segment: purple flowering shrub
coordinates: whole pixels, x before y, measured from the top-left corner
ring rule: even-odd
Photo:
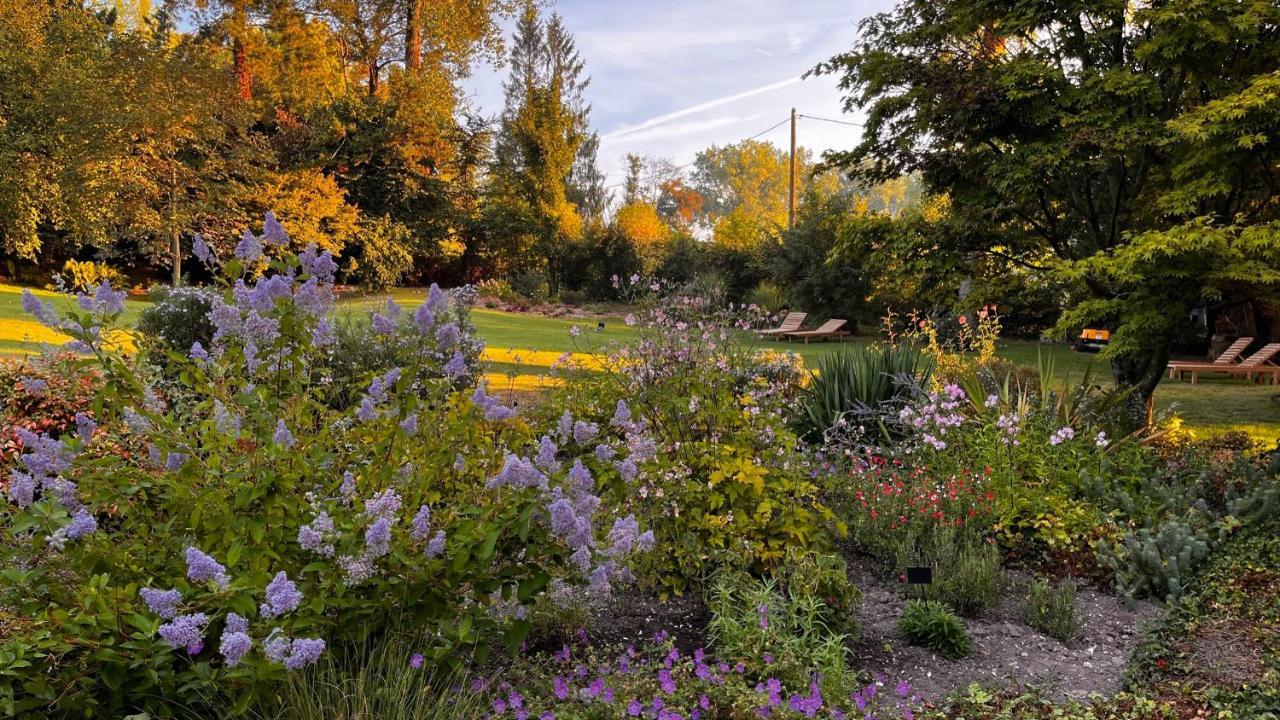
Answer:
[[[331,392],[330,405],[346,407],[361,401],[360,383],[379,370],[391,367],[417,367],[417,383],[431,385],[430,381],[447,378],[455,389],[474,387],[481,374],[482,341],[475,337],[470,314],[476,295],[474,287],[466,286],[449,291],[431,290],[432,309],[423,310],[423,305],[411,312],[391,302],[371,312],[367,318],[348,318],[334,324],[334,340],[324,362],[323,375]]]
[[[788,549],[803,550],[825,546],[836,528],[831,514],[818,498],[818,489],[797,439],[787,425],[784,409],[799,387],[799,373],[782,372],[780,359],[764,356],[746,339],[751,317],[742,309],[719,311],[703,299],[678,292],[657,296],[640,316],[628,316],[626,322],[637,330],[636,341],[591,350],[606,370],[601,373],[570,373],[550,406],[553,414],[566,407],[562,422],[594,428],[642,427],[646,431],[615,481],[602,486],[605,500],[634,513],[653,532],[662,551],[647,555],[637,563],[643,579],[668,591],[682,592],[703,582],[715,569],[726,565],[766,572],[777,566]],[[574,442],[585,449],[593,443],[589,433]],[[636,480],[637,467],[648,471]]]
[[[542,436],[481,386],[460,391],[454,383],[464,370],[448,365],[475,341],[450,318],[451,296],[435,288],[415,311],[387,308],[375,331],[431,334],[425,350],[360,378],[350,407],[333,407],[329,354],[335,341],[332,258],[313,250],[264,262],[263,247],[285,242],[269,217],[265,236],[245,235],[233,258],[220,263],[198,238],[196,253],[226,277],[209,314],[216,330],[208,347],[196,342],[173,366],[185,402],[170,403],[137,356],[126,356],[102,340],[122,311],[122,295],[104,287],[64,315],[47,302],[27,301],[37,318],[73,336],[72,346],[104,374],[92,415],[78,414],[76,433],[59,438],[25,432],[22,455],[8,482],[0,604],[31,620],[0,644],[0,695],[18,712],[55,705],[60,711],[118,716],[137,711],[161,712],[228,694],[241,711],[273,691],[270,684],[338,649],[387,632],[405,617],[429,640],[421,650],[432,665],[483,654],[496,639],[516,648],[529,628],[524,608],[545,592],[552,577],[603,593],[629,577],[629,559],[653,543],[633,514],[598,497],[597,486],[634,480],[652,445],[641,425],[556,427]],[[105,455],[94,451],[105,442],[127,450]]]
[[[850,688],[838,691],[827,690],[816,676],[789,683],[774,672],[776,660],[765,653],[750,659],[756,671],[746,661],[724,656],[716,657],[701,649],[683,655],[663,631],[641,647],[597,648],[582,644],[566,646],[546,663],[525,662],[512,668],[497,679],[476,678],[467,688],[457,687],[454,692],[484,692],[490,699],[488,713],[480,717],[519,720],[571,720],[641,718],[649,720],[776,719],[820,718],[831,720],[874,718],[881,720],[912,720],[922,704],[908,683],[888,684],[882,679],[859,685],[849,678]]]

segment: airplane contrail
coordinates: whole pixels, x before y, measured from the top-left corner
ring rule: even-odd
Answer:
[[[626,127],[601,136],[602,141],[610,140],[628,135],[632,133],[651,128],[676,119],[701,112],[728,103],[781,88],[802,81],[798,76],[788,79],[719,98],[651,118],[636,125]]]

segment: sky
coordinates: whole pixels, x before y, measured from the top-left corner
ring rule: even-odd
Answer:
[[[785,148],[789,142],[788,118],[792,106],[802,115],[856,123],[860,117],[843,114],[835,76],[800,79],[812,66],[852,46],[860,18],[889,9],[892,0],[561,0],[548,9],[560,14],[573,35],[591,81],[586,94],[592,106],[590,122],[601,138],[599,161],[611,183],[622,182],[623,155],[630,153],[668,158],[680,165],[691,162],[697,152],[709,146],[734,143],[778,125],[759,137]],[[850,148],[858,139],[859,127],[800,117],[797,144],[818,151]],[[472,103],[485,114],[496,115],[502,108],[501,84],[507,69],[482,67],[467,82]]]

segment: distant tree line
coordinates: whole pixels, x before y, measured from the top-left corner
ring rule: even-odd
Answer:
[[[268,209],[278,216],[298,247],[314,243],[339,255],[343,280],[373,288],[429,280],[452,284],[504,278],[533,295],[611,297],[613,276],[644,272],[718,284],[737,300],[776,275],[768,247],[780,243],[787,219],[788,156],[771,143],[752,141],[707,148],[686,168],[660,157],[626,156],[626,179],[610,185],[599,166],[600,139],[591,127],[587,68],[561,18],[523,0],[198,0],[85,2],[77,0],[0,0],[0,274],[45,278],[69,260],[102,262],[140,278],[202,281],[204,269],[188,260],[195,232],[225,256]],[[833,173],[818,173],[812,156],[800,152],[802,203],[853,209],[854,187]],[[505,103],[495,117],[482,116],[463,95],[463,82],[481,63],[505,68]],[[508,19],[515,23],[512,38],[499,30]]]

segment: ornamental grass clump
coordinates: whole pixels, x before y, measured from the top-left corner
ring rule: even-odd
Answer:
[[[311,248],[296,257],[284,254],[283,228],[269,215],[263,236],[246,233],[234,256],[220,263],[197,237],[196,253],[222,274],[222,292],[212,302],[213,337],[172,360],[177,385],[154,386],[141,358],[123,355],[103,340],[123,311],[123,294],[103,285],[64,314],[51,303],[27,296],[23,303],[42,322],[73,337],[70,347],[103,375],[90,412],[77,415],[75,432],[57,436],[21,431],[22,454],[7,483],[0,604],[26,619],[0,644],[0,695],[16,713],[52,708],[64,713],[121,716],[139,712],[166,715],[225,697],[237,712],[274,693],[274,684],[325,656],[386,632],[393,621],[409,617],[426,639],[420,651],[431,666],[483,655],[495,640],[517,648],[528,628],[524,610],[557,578],[603,594],[630,577],[629,561],[652,544],[652,536],[634,516],[600,500],[598,487],[641,481],[639,449],[653,444],[643,423],[537,431],[480,384],[462,389],[450,364],[473,341],[448,308],[459,299],[435,288],[414,311],[387,308],[372,320],[377,333],[406,332],[409,324],[429,340],[395,366],[374,368],[353,382],[351,407],[333,407],[329,356],[334,339],[332,258]],[[186,400],[170,403],[170,390]]]

